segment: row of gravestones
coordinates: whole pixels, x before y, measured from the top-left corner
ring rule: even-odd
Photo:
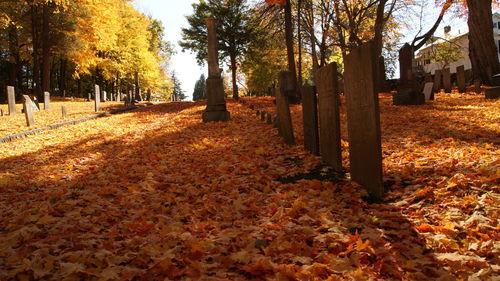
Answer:
[[[382,176],[382,158],[379,103],[376,89],[379,69],[375,64],[374,56],[375,52],[373,43],[366,43],[351,52],[345,59],[344,87],[347,109],[347,120],[349,147],[350,173],[352,180],[362,185],[373,199],[380,200],[384,193],[384,188]],[[336,63],[331,63],[317,70],[315,78],[316,87],[310,86],[301,87],[303,113],[304,147],[313,154],[321,156],[322,160],[330,165],[338,172],[342,172],[341,128],[340,112],[339,83]],[[280,134],[287,144],[294,145],[295,141],[288,99],[288,94],[294,90],[290,72],[280,72],[279,83],[279,88],[275,90],[277,116],[272,120],[271,114],[266,112],[257,112],[257,115],[268,123],[274,122]]]
[[[137,92],[134,84],[129,90],[126,94],[120,92],[116,94],[112,94],[108,95],[107,91],[100,91],[99,85],[95,85],[94,96],[95,110],[97,113],[100,109],[100,102],[106,102],[109,96],[111,101],[115,101],[119,102],[123,99],[125,106],[132,105],[138,101],[143,101],[141,94],[133,94]],[[151,100],[152,93],[150,89],[147,90],[146,100],[149,101]],[[90,92],[88,95],[88,101],[92,101],[92,95]]]
[[[40,110],[38,103],[33,101],[28,95],[23,95],[23,111],[25,115],[26,121],[27,126],[29,127],[34,125],[34,118],[33,113]],[[11,116],[16,114],[15,101],[15,89],[11,86],[7,86],[8,102],[8,110],[10,111],[7,113]],[[44,92],[44,110],[50,109],[50,92]],[[65,119],[67,115],[67,111],[65,106],[61,106],[62,114],[62,118]],[[0,116],[3,116],[4,114],[3,110],[0,110]]]

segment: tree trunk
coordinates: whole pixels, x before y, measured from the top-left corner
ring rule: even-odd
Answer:
[[[468,16],[469,38],[469,55],[472,65],[473,74],[475,79],[480,79],[485,85],[492,85],[492,75],[500,73],[500,67],[497,50],[493,35],[492,10],[492,0],[484,0],[480,1],[476,0],[467,0],[467,3],[469,12]]]
[[[15,87],[18,85],[17,82],[18,77],[19,59],[19,49],[18,42],[17,29],[14,25],[10,25],[9,28],[8,36],[9,44],[9,55],[10,53],[9,62],[9,67],[8,84]]]
[[[239,98],[237,82],[237,69],[236,56],[235,54],[231,54],[230,56],[230,60],[232,76],[232,83],[233,99],[238,100]]]
[[[67,72],[67,68],[68,60],[64,58],[61,58],[60,60],[60,64],[59,83],[59,90],[61,94],[65,94],[64,93],[66,90],[66,84]]]
[[[50,91],[51,58],[50,49],[49,27],[50,9],[49,4],[45,4],[43,7],[42,41],[42,92]]]
[[[38,13],[37,8],[33,3],[31,6],[31,17],[32,31],[33,53],[32,52],[33,60],[33,82],[32,80],[33,94],[41,99],[42,95],[41,81],[40,72],[40,51],[39,28]]]
[[[302,44],[301,23],[301,12],[302,0],[298,0],[297,15],[297,24],[298,44],[298,76],[297,78],[299,87],[300,85],[301,87],[303,83],[302,80]]]
[[[294,54],[293,33],[292,15],[291,2],[290,0],[286,0],[285,11],[285,37],[287,50],[288,66],[289,70],[292,74],[294,87],[296,91],[295,96],[289,97],[289,103],[299,103],[297,81],[297,77]]]

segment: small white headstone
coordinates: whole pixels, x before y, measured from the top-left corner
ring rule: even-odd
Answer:
[[[430,100],[431,98],[434,83],[432,82],[426,82],[424,86],[423,93],[425,97],[425,100]]]
[[[32,112],[38,112],[39,110],[38,108],[31,98],[27,95],[23,95],[23,96],[27,102],[30,106],[32,110]]]

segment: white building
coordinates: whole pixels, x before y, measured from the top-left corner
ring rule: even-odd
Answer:
[[[471,62],[469,58],[469,49],[468,28],[467,26],[459,27],[447,26],[445,29],[445,36],[447,40],[452,40],[459,46],[461,54],[461,58],[455,61],[450,63],[449,67],[451,73],[455,73],[457,66],[464,65],[465,70],[472,69]],[[434,74],[435,70],[444,68],[444,63],[440,62],[433,62],[428,58],[435,52],[436,46],[443,42],[443,39],[439,39],[431,43],[426,45],[421,49],[420,49],[416,55],[416,63],[417,67],[427,73]],[[494,39],[497,47],[498,55],[500,61],[500,13],[494,13],[493,16]]]

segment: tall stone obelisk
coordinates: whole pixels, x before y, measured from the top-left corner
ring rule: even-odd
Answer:
[[[202,116],[203,122],[226,121],[230,121],[230,112],[227,111],[224,95],[223,81],[221,77],[221,70],[218,63],[217,37],[216,30],[216,18],[206,18],[205,21],[207,26],[208,38],[208,77],[206,81],[207,106]]]

